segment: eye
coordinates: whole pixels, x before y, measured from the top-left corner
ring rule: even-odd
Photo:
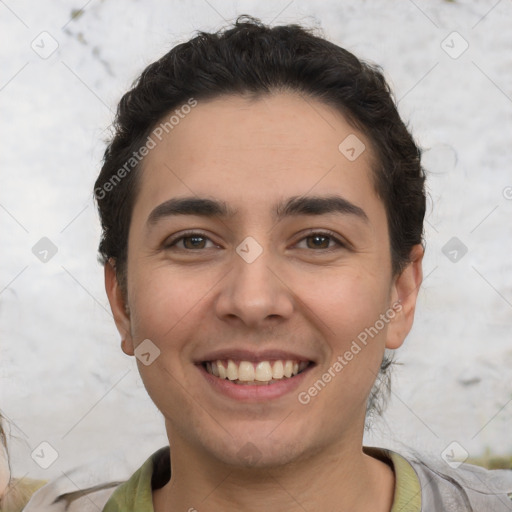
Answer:
[[[307,236],[300,240],[297,246],[301,246],[299,245],[305,241],[306,247],[298,247],[303,248],[319,250],[332,250],[338,247],[343,247],[345,246],[333,233],[329,232],[312,232]]]
[[[187,233],[175,239],[165,243],[165,248],[168,249],[174,247],[181,250],[197,250],[206,249],[211,247],[216,246],[208,237],[201,233],[195,232]],[[208,243],[213,244],[209,247],[207,245]]]

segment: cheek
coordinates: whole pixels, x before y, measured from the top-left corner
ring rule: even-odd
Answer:
[[[152,339],[156,344],[163,344],[166,339],[171,338],[176,339],[174,332],[186,325],[186,319],[207,295],[208,288],[208,282],[202,281],[169,271],[162,266],[161,268],[154,268],[149,271],[140,270],[139,274],[134,276],[129,288],[130,293],[129,301],[132,314],[131,318],[132,332],[136,343],[146,338]]]
[[[386,317],[387,323],[381,320],[381,315],[386,313],[388,307],[389,285],[383,278],[364,272],[351,271],[347,270],[336,277],[331,276],[324,279],[315,279],[315,286],[309,294],[304,294],[307,310],[313,311],[317,317],[315,324],[322,329],[322,334],[329,348],[329,357],[321,371],[331,374],[324,377],[334,384],[329,384],[330,392],[324,394],[324,400],[329,396],[336,401],[340,398],[346,399],[346,390],[350,388],[352,396],[360,396],[362,400],[370,389],[377,376],[384,352],[386,332],[390,319]]]
[[[329,349],[328,360],[319,368],[316,377],[305,387],[299,391],[298,399],[300,403],[309,407],[310,418],[317,417],[323,426],[326,437],[330,435],[337,436],[340,430],[348,428],[347,419],[364,413],[368,396],[377,377],[384,352],[387,323],[381,329],[373,330],[387,307],[387,294],[373,281],[364,279],[354,274],[351,279],[340,280],[338,289],[334,292],[335,283],[331,278],[330,291],[317,285],[316,292],[309,297],[307,306],[315,312],[322,321],[316,321],[317,326],[323,325],[322,334]],[[329,422],[323,421],[328,410]]]
[[[325,337],[336,345],[343,345],[348,339],[356,338],[364,329],[374,325],[381,313],[384,313],[388,305],[389,291],[389,284],[380,276],[371,274],[363,269],[346,268],[334,273],[317,274],[310,279],[304,279],[297,294],[307,307],[305,311],[310,310],[318,317],[316,324],[324,327]]]
[[[130,291],[131,327],[136,354],[149,351],[151,359],[150,364],[145,364],[142,356],[137,361],[138,369],[145,387],[152,400],[164,414],[170,414],[174,410],[184,410],[187,405],[182,389],[186,378],[183,361],[187,360],[188,344],[194,332],[193,312],[198,305],[200,291],[193,284],[157,269],[146,273],[142,270],[132,281]],[[147,343],[148,338],[152,344],[148,350],[140,343]]]

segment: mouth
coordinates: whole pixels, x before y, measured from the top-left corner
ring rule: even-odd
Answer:
[[[217,360],[202,361],[201,365],[207,373],[221,380],[226,380],[238,385],[259,386],[274,385],[281,382],[292,379],[299,375],[313,365],[312,361],[299,360],[295,359],[283,359],[252,361],[245,360],[223,359],[215,359]]]

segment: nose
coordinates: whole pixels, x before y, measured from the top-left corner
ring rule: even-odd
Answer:
[[[294,303],[292,291],[276,260],[269,251],[264,250],[254,261],[247,260],[235,253],[232,270],[227,274],[226,279],[222,281],[222,286],[215,305],[217,316],[223,320],[253,328],[264,327],[289,318],[294,310]]]

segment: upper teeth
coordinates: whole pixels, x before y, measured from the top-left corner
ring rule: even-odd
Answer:
[[[256,363],[248,361],[236,361],[230,360],[219,360],[206,362],[206,368],[208,372],[223,379],[236,380],[247,382],[255,381],[264,382],[268,382],[274,379],[282,379],[284,376],[288,378],[296,375],[309,364],[305,361],[300,362],[292,360],[260,361]]]

